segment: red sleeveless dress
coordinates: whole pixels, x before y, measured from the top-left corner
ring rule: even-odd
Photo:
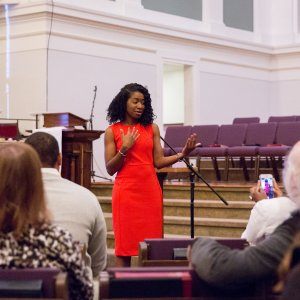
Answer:
[[[113,226],[115,238],[115,254],[118,256],[132,256],[138,254],[138,243],[146,238],[162,238],[162,221],[163,217],[162,212],[162,193],[153,164],[153,130],[152,125],[144,126],[136,123],[135,128],[139,131],[140,135],[132,148],[128,151],[122,167],[117,174],[114,184],[112,196],[112,204]],[[120,130],[122,127],[125,135],[129,127],[134,127],[131,125],[124,125],[119,122],[111,126],[114,136],[117,151],[121,148],[122,144]]]

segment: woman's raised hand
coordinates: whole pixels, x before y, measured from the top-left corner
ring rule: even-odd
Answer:
[[[127,132],[125,135],[123,129],[120,129],[120,131],[122,142],[122,152],[129,150],[134,144],[140,135],[138,131],[135,127],[131,128],[129,127]]]
[[[194,133],[195,134],[191,134],[189,138],[188,138],[184,147],[182,151],[182,155],[185,156],[186,156],[198,146],[201,144],[196,142],[197,135]]]

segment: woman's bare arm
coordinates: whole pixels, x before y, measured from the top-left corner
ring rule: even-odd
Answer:
[[[118,152],[115,144],[113,132],[111,128],[107,128],[105,132],[105,157],[106,169],[109,175],[113,175],[121,169],[126,156],[128,151],[132,147],[139,136],[138,132],[135,128],[131,129],[129,128],[125,135],[122,128],[120,132],[122,140],[122,144],[121,148]]]
[[[105,159],[106,169],[109,175],[113,175],[118,171],[120,170],[123,164],[124,158],[120,153],[116,151],[116,146],[114,140],[114,136],[111,128],[107,128],[105,132]]]

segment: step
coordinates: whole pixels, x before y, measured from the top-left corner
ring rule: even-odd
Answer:
[[[231,219],[209,218],[204,218],[194,217],[194,228],[195,236],[208,236],[231,237],[240,237],[245,228],[247,224],[247,220],[241,219]],[[164,232],[166,233],[187,235],[191,232],[190,225],[190,217],[184,217],[164,216]]]
[[[104,214],[105,213],[111,213],[112,211],[112,204],[111,197],[109,196],[97,196],[97,198],[101,207],[101,208]]]
[[[108,248],[107,251],[107,268],[114,267],[115,267],[115,258],[114,249],[112,248]],[[138,256],[132,256],[131,263],[131,267],[137,267],[138,265]]]
[[[212,182],[211,185],[225,200],[230,201],[249,201],[249,188],[255,185],[252,183],[243,183],[245,184],[237,183],[225,183]],[[190,199],[190,186],[189,182],[170,182],[166,181],[164,184],[164,191],[163,189],[164,198],[175,199]],[[203,199],[218,200],[218,198],[208,187],[201,183],[196,183],[195,186],[194,199]],[[113,183],[96,183],[92,185],[91,190],[96,196],[107,197],[111,197],[112,193]]]
[[[113,251],[115,245],[114,242],[114,232],[112,231],[108,231],[107,234],[107,246],[110,251]],[[166,234],[165,232],[164,237],[165,238],[190,238],[190,234],[186,235],[174,234]],[[220,238],[218,237],[211,237],[214,238]]]
[[[236,219],[244,219],[249,220],[250,212],[253,207],[254,203],[253,201],[228,201],[228,207],[222,202],[218,200],[194,200],[194,215],[197,217],[204,217]],[[190,199],[164,199],[164,216],[190,216]]]
[[[231,184],[215,183],[215,182],[210,185],[227,201],[249,201],[249,190],[254,185],[249,183],[245,184]],[[190,184],[188,182],[176,183],[172,183],[164,182],[164,188],[163,192],[164,198],[173,199],[189,199],[191,192]],[[219,199],[208,187],[203,184],[198,183],[195,185],[194,196],[195,199],[204,199],[217,200]]]
[[[195,216],[207,217],[226,218],[249,219],[251,209],[253,208],[254,202],[252,201],[229,201],[227,206],[218,200],[194,200],[194,212]],[[190,199],[164,199],[164,216],[190,216]],[[112,210],[111,205],[111,197],[102,197],[98,196],[99,202],[103,211],[104,212],[111,213]]]
[[[229,181],[244,182],[246,182],[242,168],[233,168],[235,169],[230,169],[228,176]],[[201,167],[200,171],[199,172],[202,177],[207,181],[216,181],[217,179],[215,171],[212,167]],[[189,173],[185,172],[173,172],[175,173],[170,173],[165,177],[166,181],[176,179],[180,179],[185,181],[189,181]],[[255,183],[254,182],[256,181],[254,169],[248,169],[249,178],[249,182]],[[223,168],[219,168],[221,179],[221,180],[225,180],[225,176],[226,176],[225,172]],[[197,182],[201,182],[201,180],[196,177],[195,176],[195,181]],[[270,173],[270,170],[268,170],[268,173]]]
[[[108,231],[109,231],[113,230],[112,219],[112,213],[104,212],[103,214],[105,219],[107,230]]]
[[[194,237],[200,236],[219,237],[236,238],[240,237],[245,228],[247,224],[247,220],[240,219],[234,220],[230,219],[208,218],[194,218]],[[185,237],[190,236],[191,231],[190,228],[190,218],[186,217],[177,217],[166,216],[164,219],[164,236],[180,236]],[[113,231],[109,231],[107,237],[108,248],[114,248],[114,236]]]

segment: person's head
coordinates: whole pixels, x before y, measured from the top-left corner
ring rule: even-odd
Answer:
[[[59,167],[61,163],[61,157],[59,152],[59,148],[57,140],[51,135],[47,133],[43,132],[37,132],[32,134],[26,139],[25,143],[31,146],[35,149],[38,154],[42,164],[42,167],[53,168],[59,168]]]
[[[18,236],[30,226],[28,225],[37,226],[49,221],[49,217],[46,205],[41,174],[41,164],[37,153],[29,146],[23,143],[14,142],[5,144],[0,146],[0,172],[1,176],[0,185],[0,232],[5,233],[13,232],[15,236]]]
[[[300,142],[298,142],[292,149],[286,159],[284,168],[283,173],[283,177],[284,185],[288,195],[297,205],[300,209]]]
[[[151,103],[151,98],[147,88],[139,84],[135,83],[131,83],[124,86],[111,102],[107,111],[107,119],[110,124],[114,123],[118,121],[123,121],[129,116],[134,119],[143,125],[153,124],[154,115]]]

